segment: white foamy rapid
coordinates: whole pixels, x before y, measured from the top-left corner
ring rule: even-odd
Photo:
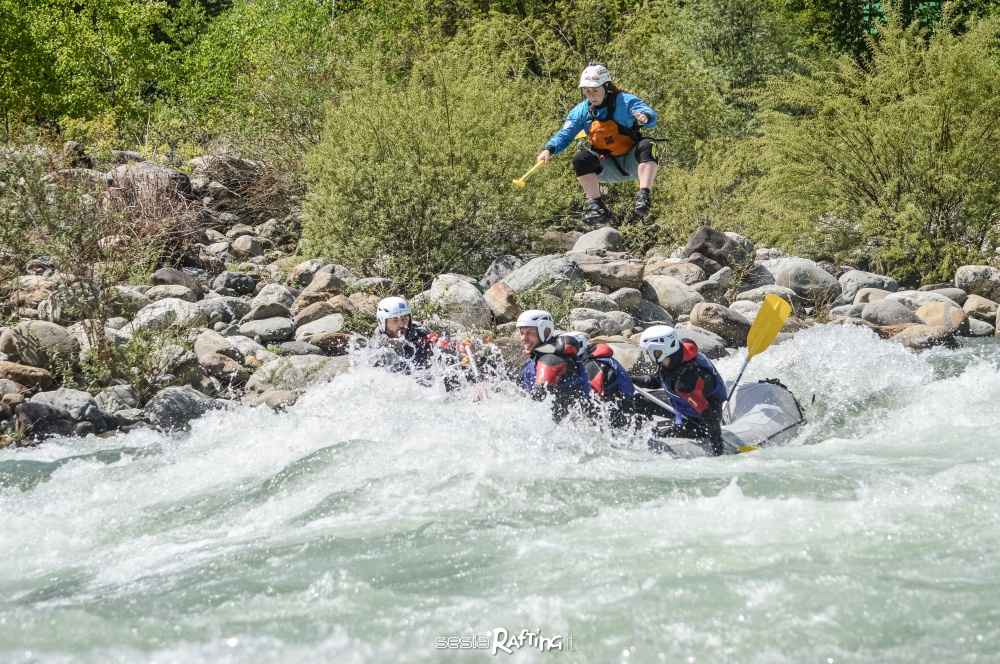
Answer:
[[[392,662],[494,660],[489,649],[443,650],[443,638],[532,630],[563,645],[562,653],[527,645],[499,658],[512,661],[757,662],[985,662],[1000,654],[1000,408],[1000,347],[992,341],[915,355],[859,329],[829,327],[805,331],[754,360],[746,378],[779,377],[799,396],[811,421],[791,445],[734,457],[680,461],[649,454],[641,434],[630,438],[577,423],[553,424],[547,406],[504,391],[479,402],[373,369],[361,369],[314,389],[284,414],[247,408],[209,415],[180,438],[141,431],[113,438],[51,441],[33,450],[0,450],[0,662]],[[738,356],[721,361],[723,374],[733,377],[742,361]]]

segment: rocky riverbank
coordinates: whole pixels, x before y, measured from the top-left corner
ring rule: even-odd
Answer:
[[[60,176],[127,194],[132,200],[176,198],[195,210],[199,230],[175,264],[157,269],[145,284],[115,284],[108,316],[94,318],[79,303],[82,280],[40,255],[11,283],[7,296],[14,317],[0,331],[0,444],[32,444],[50,435],[86,435],[143,426],[175,431],[209,410],[240,403],[278,407],[292,403],[306,386],[350,370],[348,351],[351,331],[369,330],[378,297],[391,293],[391,281],[383,276],[362,275],[326,259],[294,257],[300,227],[294,214],[268,219],[240,198],[262,174],[262,165],[224,155],[194,158],[183,171],[143,161],[132,152],[115,155],[121,163],[101,171],[75,146],[66,147],[72,164]],[[469,335],[488,333],[513,342],[513,321],[522,309],[539,305],[554,310],[562,326],[609,342],[627,368],[638,360],[637,335],[649,324],[671,323],[712,357],[721,357],[746,345],[747,333],[763,298],[772,292],[788,300],[795,309],[782,334],[788,335],[815,325],[855,325],[914,350],[955,343],[958,336],[994,336],[1000,291],[1000,268],[974,265],[959,267],[952,282],[906,290],[886,276],[784,254],[778,249],[757,247],[749,238],[705,227],[693,234],[684,247],[637,256],[624,252],[622,234],[610,227],[585,233],[547,233],[543,242],[520,256],[500,256],[483,275],[442,274],[412,302],[430,316],[429,325]],[[138,357],[128,379],[117,378],[90,390],[80,389],[82,367],[94,365],[95,338]]]

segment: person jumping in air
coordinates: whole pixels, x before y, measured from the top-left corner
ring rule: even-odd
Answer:
[[[638,180],[640,188],[635,197],[635,216],[643,219],[650,213],[651,193],[658,166],[654,153],[652,140],[641,136],[640,127],[653,128],[657,121],[657,114],[648,104],[634,95],[620,90],[613,83],[608,69],[602,64],[593,64],[583,70],[578,84],[585,98],[570,111],[561,129],[550,138],[535,160],[545,162],[566,148],[581,131],[586,132],[588,144],[577,151],[572,160],[573,167],[587,200],[583,218],[585,223],[596,226],[614,223],[614,216],[601,197],[601,182],[616,182]]]

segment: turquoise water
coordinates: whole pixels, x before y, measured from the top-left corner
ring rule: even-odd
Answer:
[[[1000,460],[1000,347],[993,340],[915,355],[859,329],[821,328],[804,332],[753,361],[748,378],[779,377],[799,395],[811,420],[795,443],[738,457],[678,461],[645,453],[642,435],[627,439],[577,422],[553,425],[546,406],[503,392],[478,402],[365,368],[314,389],[285,414],[249,408],[209,415],[179,438],[142,431],[110,438],[61,439],[33,449],[0,452],[0,662],[392,662],[456,661],[733,662],[986,662],[1000,659]],[[448,649],[435,646],[492,638],[496,629],[535,631],[562,651],[529,645],[493,656],[490,649]],[[720,363],[727,378],[736,374],[739,356]]]

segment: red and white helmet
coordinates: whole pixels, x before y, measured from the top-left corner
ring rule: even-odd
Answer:
[[[602,64],[593,64],[586,67],[581,74],[578,88],[596,88],[601,87],[612,80],[609,70]]]
[[[639,343],[640,349],[656,364],[680,350],[681,345],[674,328],[666,325],[654,325],[645,330],[641,335]]]
[[[528,327],[534,327],[537,331],[540,342],[545,343],[555,330],[554,322],[550,313],[544,310],[528,310],[521,313],[517,320],[516,325],[517,328]]]
[[[378,302],[376,314],[379,330],[384,332],[386,328],[386,321],[393,318],[411,315],[411,309],[409,304],[404,298],[396,296],[392,296],[384,298]]]

